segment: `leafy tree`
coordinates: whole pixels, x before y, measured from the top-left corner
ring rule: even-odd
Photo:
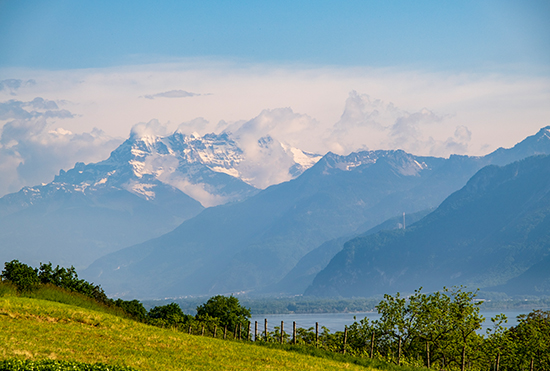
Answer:
[[[2,280],[11,282],[16,285],[19,291],[29,291],[36,287],[40,282],[38,275],[38,270],[16,260],[12,260],[11,262],[5,262],[5,267],[1,274]]]
[[[116,306],[121,308],[135,319],[141,321],[145,321],[147,317],[147,311],[141,302],[137,300],[126,301],[121,299],[117,299],[114,303]]]
[[[151,309],[147,315],[148,319],[151,324],[163,327],[180,327],[188,323],[193,320],[193,316],[184,314],[179,305],[175,303],[171,303],[163,306],[157,306]]]
[[[523,369],[529,369],[546,370],[550,369],[550,311],[535,310],[526,315],[522,315],[518,316],[518,324],[507,331],[508,342],[512,355],[507,363],[506,370]]]
[[[228,297],[222,295],[218,295],[211,298],[205,303],[197,307],[197,312],[196,319],[201,320],[199,319],[204,318],[207,316],[219,319],[220,324],[225,326],[226,324],[229,331],[235,331],[236,327],[240,324],[242,329],[245,330],[248,319],[251,315],[250,310],[240,305],[238,298],[232,296]]]
[[[463,291],[463,286],[456,287],[451,290],[444,288],[444,291],[450,293],[451,300],[449,316],[450,324],[454,329],[453,337],[460,349],[460,370],[464,371],[466,367],[467,352],[469,341],[476,337],[475,331],[481,328],[482,323],[485,319],[479,314],[481,302],[473,302],[478,293]]]
[[[415,294],[409,298],[411,307],[417,314],[417,345],[416,343],[418,353],[425,353],[425,364],[429,369],[433,363],[439,361],[444,364],[445,353],[449,344],[448,340],[449,334],[452,330],[449,318],[450,297],[443,292],[435,292],[429,295],[423,294],[418,290]]]
[[[507,323],[507,317],[503,314],[499,314],[494,317],[491,320],[493,324],[492,328],[488,328],[486,332],[487,336],[486,340],[484,343],[484,348],[483,352],[489,359],[485,361],[490,365],[493,364],[496,371],[500,370],[501,361],[507,354],[508,346],[506,337],[507,329],[502,325]]]
[[[76,270],[72,265],[70,268],[65,268],[57,266],[53,269],[51,263],[45,264],[41,263],[38,272],[38,276],[41,283],[46,284],[51,284],[65,289],[83,294],[92,298],[99,302],[110,305],[114,302],[108,298],[101,286],[90,283],[82,279],[79,279]]]

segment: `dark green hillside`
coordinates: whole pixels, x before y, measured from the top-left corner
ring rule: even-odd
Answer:
[[[550,254],[550,156],[536,156],[503,167],[489,166],[478,172],[464,188],[448,197],[440,207],[406,231],[389,231],[349,241],[344,248],[315,279],[313,284],[305,293],[312,295],[368,296],[393,291],[410,292],[421,286],[428,290],[434,290],[444,285],[466,284],[470,287],[490,287],[504,284],[515,277],[519,278],[501,289],[516,287],[518,282],[522,282],[521,286],[528,285],[534,290],[534,281],[550,276],[550,270],[533,266]],[[550,294],[549,288],[537,285],[538,294]]]

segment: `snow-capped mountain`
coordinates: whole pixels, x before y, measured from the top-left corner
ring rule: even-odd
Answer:
[[[295,177],[314,164],[321,156],[309,154],[295,148],[287,147],[269,137],[261,138],[257,144],[259,155],[253,159],[249,158],[228,133],[199,135],[195,134],[187,135],[177,132],[169,136],[138,136],[134,134],[116,149],[107,160],[95,164],[83,165],[79,164],[73,169],[67,172],[61,171],[60,175],[55,178],[54,182],[77,185],[82,191],[89,187],[106,186],[120,187],[147,200],[156,198],[156,189],[160,183],[176,188],[198,201],[206,207],[242,200],[256,193],[256,188],[273,184],[262,177],[270,160],[277,160],[280,167],[267,169],[284,181]]]
[[[133,130],[130,137],[111,153],[108,159],[97,163],[78,163],[68,171],[61,170],[52,182],[23,189],[0,198],[0,257],[5,260],[22,259],[36,265],[41,261],[50,261],[67,265],[85,266],[98,257],[124,247],[158,236],[171,230],[184,221],[200,213],[205,207],[243,200],[259,191],[254,185],[266,186],[277,180],[284,181],[297,176],[316,162],[320,156],[311,155],[294,148],[286,147],[269,137],[262,138],[245,152],[229,134],[186,135],[178,131],[168,136],[142,135]]]
[[[277,289],[294,294],[313,280],[314,275],[327,264],[331,257],[318,253],[318,259],[302,265],[309,265],[308,274],[294,287],[289,283],[277,285],[306,255],[327,241],[348,234],[361,233],[396,215],[409,214],[437,206],[452,193],[463,187],[472,176],[484,166],[512,162],[535,154],[550,154],[550,140],[547,126],[510,149],[498,150],[483,157],[455,156],[444,158],[415,156],[400,150],[390,151],[363,151],[344,156],[329,153],[294,180],[272,186],[241,202],[208,209],[161,237],[110,254],[99,259],[83,272],[87,279],[94,281],[101,280],[102,286],[113,295],[126,295],[130,297],[153,297],[191,295],[208,295],[247,291],[266,292]]]

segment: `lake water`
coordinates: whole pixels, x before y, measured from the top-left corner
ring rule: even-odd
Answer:
[[[379,314],[375,312],[366,312],[362,313],[327,313],[305,314],[289,314],[253,315],[251,318],[251,329],[254,333],[254,322],[258,320],[258,332],[264,332],[264,320],[268,319],[268,329],[271,333],[276,325],[278,328],[284,320],[284,329],[286,333],[291,333],[294,320],[298,328],[315,328],[315,323],[318,322],[320,333],[322,326],[327,327],[331,333],[338,331],[343,331],[345,327],[351,325],[354,321],[354,315],[356,318],[356,322],[366,317],[371,321],[380,318]],[[525,314],[529,311],[513,310],[505,310],[501,311],[480,311],[485,319],[482,330],[477,331],[481,334],[485,334],[486,329],[492,326],[491,318],[501,313],[505,314],[509,321],[503,326],[508,327],[516,325],[517,321],[516,317],[521,314]]]

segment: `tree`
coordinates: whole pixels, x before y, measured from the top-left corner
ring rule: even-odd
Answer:
[[[116,306],[121,308],[135,319],[140,321],[144,321],[147,317],[147,311],[141,302],[137,300],[126,301],[121,299],[117,299],[114,303]]]
[[[38,270],[16,260],[12,260],[11,262],[6,262],[5,267],[1,275],[3,281],[7,281],[11,282],[16,285],[19,291],[29,291],[36,287],[40,282],[38,275]]]
[[[228,331],[235,331],[235,329],[240,323],[242,329],[244,329],[248,320],[251,315],[250,310],[240,305],[238,298],[232,296],[228,297],[220,295],[211,298],[205,303],[202,305],[197,307],[197,312],[196,319],[206,318],[210,317],[219,319],[220,325],[227,325]]]
[[[481,325],[485,318],[479,314],[480,309],[479,306],[482,302],[473,302],[474,298],[478,295],[475,293],[464,291],[462,286],[455,287],[451,290],[444,288],[444,292],[450,292],[451,299],[449,317],[451,326],[455,329],[453,337],[457,342],[457,344],[460,349],[460,367],[461,371],[465,371],[468,346],[472,339],[476,337],[475,331],[481,328]]]
[[[151,309],[148,314],[149,322],[152,324],[163,327],[180,327],[192,321],[193,317],[189,315],[184,314],[179,305],[175,303],[171,303],[163,306],[157,306]]]
[[[509,362],[512,367],[506,367],[506,369],[525,369],[534,370],[532,369],[546,370],[550,369],[550,311],[534,310],[527,315],[523,315],[518,316],[518,324],[510,329],[506,334],[509,340],[512,356]]]

